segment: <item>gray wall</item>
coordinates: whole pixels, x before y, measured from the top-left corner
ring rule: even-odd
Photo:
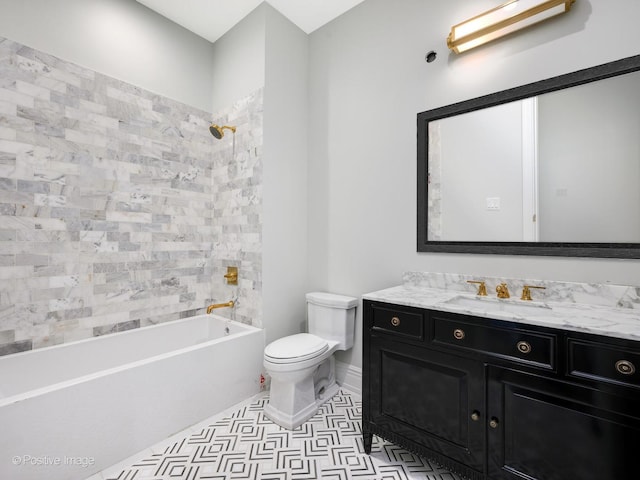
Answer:
[[[269,6],[263,3],[255,9],[241,21],[213,44],[212,83],[212,110],[216,111],[223,108],[263,87],[265,82],[266,12]]]
[[[132,0],[0,0],[0,35],[74,63],[206,111],[211,111],[213,68],[212,44]]]
[[[267,342],[280,337],[305,330],[306,306],[304,295],[307,291],[308,270],[307,265],[307,129],[308,107],[308,36],[268,4],[263,4],[266,8],[266,46],[264,124],[263,285],[263,316]]]
[[[640,5],[637,1],[578,0],[568,14],[461,56],[448,53],[445,40],[451,25],[495,6],[495,2],[455,0],[444,2],[368,0],[310,35],[310,132],[316,132],[309,137],[309,267],[312,287],[358,296],[362,293],[399,284],[402,270],[461,272],[471,275],[640,284],[640,260],[622,260],[465,255],[416,253],[416,113],[429,109],[640,53],[640,31],[636,26]],[[352,352],[339,355],[340,360],[361,365],[361,343],[357,343]],[[424,60],[426,51],[437,49],[438,59],[429,65]],[[359,314],[357,336],[362,334]]]

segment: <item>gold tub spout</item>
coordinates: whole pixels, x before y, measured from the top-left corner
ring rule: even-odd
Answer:
[[[210,314],[214,309],[227,307],[232,308],[234,307],[235,303],[232,299],[231,301],[225,303],[213,304],[209,305],[207,308],[207,314]]]

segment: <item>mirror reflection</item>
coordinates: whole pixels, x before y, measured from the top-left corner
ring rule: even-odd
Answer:
[[[640,242],[640,72],[628,74],[437,120],[428,123],[428,240],[507,242]]]

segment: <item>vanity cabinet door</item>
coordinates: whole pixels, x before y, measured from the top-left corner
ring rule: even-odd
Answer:
[[[467,466],[476,471],[483,472],[484,455],[484,365],[479,362],[410,345],[391,341],[385,338],[373,337],[370,341],[369,359],[370,379],[368,395],[369,417],[373,432],[383,436],[388,433],[388,439],[415,451],[414,445],[428,449],[424,454],[428,456],[431,451]]]
[[[567,383],[517,371],[493,367],[488,368],[488,475],[493,480],[512,480],[525,478],[531,480],[611,480],[635,478],[637,474],[637,454],[640,450],[640,416],[637,411],[640,404],[637,392],[629,390],[621,391],[622,395],[613,395],[575,384]]]

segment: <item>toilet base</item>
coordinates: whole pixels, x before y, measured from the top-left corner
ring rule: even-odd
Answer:
[[[325,386],[323,392],[319,393],[316,399],[305,407],[298,409],[294,412],[285,412],[274,407],[271,402],[264,406],[264,414],[275,423],[288,430],[293,430],[301,425],[316,414],[321,405],[325,403],[333,397],[338,392],[340,387],[337,383],[333,382],[332,384]]]
[[[295,429],[314,415],[320,406],[335,395],[339,391],[339,386],[335,380],[335,360],[330,350],[328,356],[317,365],[312,364],[304,368],[277,372],[271,369],[271,385],[269,402],[264,409],[266,416],[279,425],[287,429]]]

